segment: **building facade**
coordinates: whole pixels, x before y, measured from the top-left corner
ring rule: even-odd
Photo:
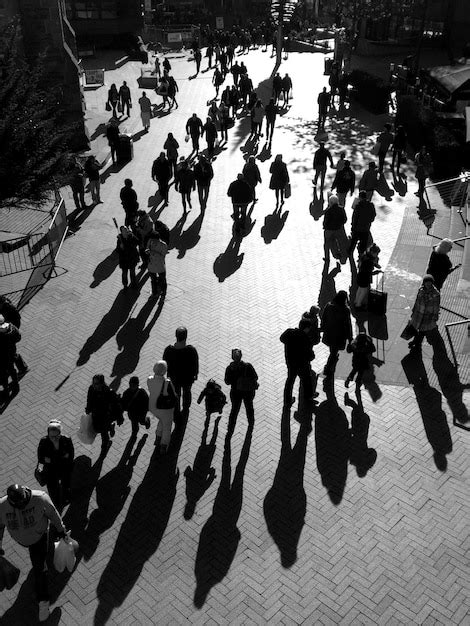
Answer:
[[[123,35],[140,34],[143,27],[145,2],[141,0],[65,0],[67,14],[71,24],[76,33],[79,46],[85,43],[99,47],[117,42]]]

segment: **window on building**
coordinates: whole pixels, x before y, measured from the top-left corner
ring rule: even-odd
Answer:
[[[117,19],[117,0],[67,0],[66,4],[68,16],[74,19],[82,19],[86,20],[99,19]]]

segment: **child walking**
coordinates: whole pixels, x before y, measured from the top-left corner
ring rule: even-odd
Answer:
[[[365,371],[370,369],[370,357],[375,351],[375,347],[371,338],[371,337],[364,332],[360,332],[354,339],[348,348],[348,351],[352,352],[352,369],[345,381],[345,388],[351,383],[356,375],[356,389],[360,388],[362,384],[362,379]]]

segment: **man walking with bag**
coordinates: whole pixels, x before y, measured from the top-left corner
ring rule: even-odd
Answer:
[[[232,405],[228,422],[228,426],[227,437],[230,437],[233,433],[242,402],[243,402],[245,407],[249,428],[253,428],[254,424],[254,411],[253,402],[255,393],[259,386],[258,381],[258,376],[252,364],[242,360],[242,351],[239,349],[232,349],[232,361],[226,369],[224,379],[226,384],[231,386],[230,396]]]
[[[294,382],[298,375],[303,389],[305,400],[309,401],[313,399],[312,372],[310,363],[315,356],[309,336],[311,326],[309,322],[305,320],[300,320],[298,328],[290,328],[284,331],[280,337],[280,341],[284,344],[285,350],[285,359],[287,367],[287,377],[284,392],[284,400],[289,406],[294,403],[295,399],[292,395]]]

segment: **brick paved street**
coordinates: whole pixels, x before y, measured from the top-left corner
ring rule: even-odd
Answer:
[[[289,411],[282,406],[285,366],[279,335],[312,304],[328,301],[337,289],[350,289],[350,270],[346,264],[335,276],[334,263],[324,272],[322,223],[309,213],[317,94],[327,82],[321,54],[293,54],[280,68],[292,76],[294,100],[275,128],[272,156],[282,152],[291,174],[292,196],[283,206],[284,218],[273,224],[274,193],[268,189],[270,156],[258,155],[263,182],[252,216],[253,228],[240,245],[232,239],[227,187],[241,168],[250,122],[242,117],[230,132],[228,145],[214,163],[215,176],[203,219],[194,193],[193,209],[183,221],[179,195],[171,187],[169,207],[157,210],[150,168],[168,133],[173,131],[185,153],[184,124],[193,111],[205,116],[207,100],[213,96],[210,72],[188,81],[195,67],[184,55],[170,59],[180,88],[178,110],[152,120],[151,132],[136,139],[134,160],[120,170],[106,167],[101,203],[75,224],[76,234],[67,239],[58,261],[68,271],[51,280],[23,311],[22,352],[30,367],[17,396],[2,415],[0,486],[16,481],[36,486],[33,476],[37,443],[52,416],[62,419],[65,433],[76,434],[92,375],[100,371],[122,391],[134,371],[144,381],[180,323],[189,327],[189,340],[200,352],[201,373],[193,389],[193,403],[185,433],[175,433],[168,456],[155,455],[154,429],[142,432],[133,450],[128,444],[131,426],[126,418],[103,464],[98,461],[99,441],[89,448],[76,439],[76,498],[64,517],[82,548],[74,573],[51,574],[54,604],[50,624],[470,624],[470,549],[468,526],[470,511],[470,433],[451,423],[469,402],[442,345],[423,348],[423,360],[407,357],[407,344],[398,337],[408,316],[432,244],[416,216],[415,182],[410,169],[407,189],[393,189],[391,174],[386,172],[388,188],[375,198],[378,216],[372,231],[379,244],[389,297],[388,333],[384,365],[376,370],[376,382],[358,405],[353,393],[345,397],[344,379],[351,356],[341,355],[334,394],[323,389],[321,375],[311,430],[294,419],[297,404]],[[124,221],[118,194],[125,177],[132,177],[141,204],[170,225],[172,247],[167,259],[168,293],[163,306],[149,300],[149,280],[139,292],[122,290],[114,250],[116,233],[112,218]],[[251,435],[242,409],[231,443],[225,445],[228,409],[204,431],[204,409],[194,401],[210,376],[221,382],[233,347],[240,347],[259,373],[260,387],[255,400],[255,427]],[[349,152],[358,178],[369,159],[375,135],[384,122],[355,108],[330,118],[328,142],[336,157],[343,147]],[[22,569],[18,586],[0,595],[1,625],[34,624],[36,617],[27,552],[5,537],[6,555]],[[88,107],[96,112],[95,129],[106,120],[103,113],[108,84],[126,79],[133,89],[134,105],[131,119],[123,123],[132,134],[141,130],[135,81],[141,66],[132,62],[106,75],[107,86],[87,94]],[[259,50],[242,57],[263,100],[267,100],[273,60]],[[313,368],[320,373],[326,359],[326,347],[318,345]],[[438,470],[432,453],[447,457],[447,470]],[[105,143],[98,137],[94,146],[102,159],[106,156]],[[189,515],[187,502],[195,504],[194,515]]]

